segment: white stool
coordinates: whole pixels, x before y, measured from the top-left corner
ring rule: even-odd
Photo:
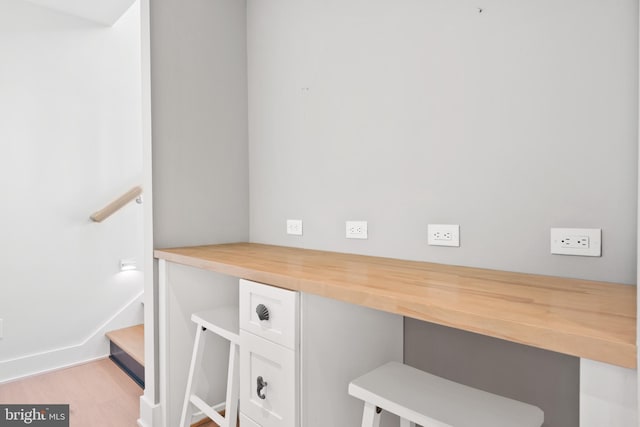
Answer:
[[[228,306],[193,314],[191,320],[197,324],[197,329],[189,373],[180,423],[180,427],[190,427],[193,412],[192,405],[197,408],[221,427],[236,427],[238,414],[239,384],[239,365],[238,361],[239,345],[239,318],[237,306]],[[196,386],[195,370],[202,362],[203,344],[202,340],[206,331],[214,333],[230,341],[226,396],[225,402],[210,406],[193,392]],[[224,417],[217,411],[224,410]]]
[[[544,413],[538,407],[476,389],[441,378],[397,362],[390,362],[352,381],[349,385],[349,394],[364,401],[364,409],[362,427],[378,427],[380,423],[380,413],[383,409],[400,417],[402,427],[413,427],[417,424],[426,427],[540,427],[544,420]]]

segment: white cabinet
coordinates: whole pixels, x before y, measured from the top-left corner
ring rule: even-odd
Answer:
[[[297,426],[306,427],[352,427],[361,425],[363,402],[348,395],[348,385],[350,381],[389,361],[402,361],[403,353],[403,316],[396,315],[302,292],[300,304],[301,329],[300,358],[300,422]],[[389,419],[384,417],[380,427],[390,427],[400,425],[398,419]]]
[[[245,280],[240,280],[240,333],[241,337],[240,356],[241,421],[252,427],[350,427],[361,424],[362,402],[349,396],[347,390],[349,381],[389,361],[402,361],[403,337],[403,317],[310,294],[295,292]],[[384,419],[382,427],[397,425],[397,420]],[[266,313],[261,305],[269,311],[268,319],[260,320]]]
[[[273,342],[297,351],[299,333],[298,310],[299,292],[283,289],[246,280],[240,280],[240,329],[249,332]]]
[[[240,326],[240,406],[242,427],[353,427],[361,424],[362,402],[349,396],[347,390],[350,381],[389,361],[402,361],[403,317],[305,293],[301,293],[244,280],[238,285],[238,279],[197,268],[160,260],[160,328],[160,388],[162,415],[166,427],[178,426],[195,332],[194,323],[189,319],[192,313],[221,306],[238,305]],[[204,377],[202,393],[209,401],[224,401],[224,382],[218,378],[226,378],[228,348],[224,340],[209,340],[205,352],[212,362],[198,373]],[[268,319],[260,320],[259,311],[265,318],[263,310],[255,311],[262,304],[269,312]],[[265,399],[258,395],[258,376],[267,384],[259,392]],[[384,420],[381,427],[398,426]]]
[[[241,376],[240,380],[241,398],[241,411],[263,427],[296,427],[298,418],[297,414],[298,378],[297,353],[293,350],[266,340],[250,333],[243,333],[241,339],[241,358],[240,362]]]
[[[297,427],[299,424],[297,396],[299,396],[298,352],[299,334],[299,313],[298,309],[299,293],[241,279],[240,288],[240,409],[244,417],[248,417],[262,427]]]
[[[243,427],[260,427],[259,425],[242,413],[240,415],[240,426]]]

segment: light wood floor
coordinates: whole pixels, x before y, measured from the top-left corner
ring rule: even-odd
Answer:
[[[191,425],[191,427],[219,427],[219,425],[207,418],[199,422],[197,422]],[[240,421],[238,418],[237,427],[240,427]],[[219,413],[223,416],[225,415],[224,410]]]
[[[104,359],[98,361],[5,384],[0,384],[0,402],[7,404],[70,404],[70,426],[75,427],[137,427],[136,421],[139,417],[139,398],[144,391],[136,384],[109,359]]]
[[[204,421],[200,423],[196,423],[191,426],[192,427],[219,427],[218,424],[214,423],[214,422],[210,420],[208,421]],[[237,425],[240,426],[240,423],[239,420]]]

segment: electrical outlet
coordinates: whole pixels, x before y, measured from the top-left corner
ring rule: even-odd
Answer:
[[[460,246],[459,239],[459,225],[445,224],[428,224],[428,245],[443,246],[449,246],[458,247]]]
[[[302,235],[303,233],[303,224],[302,220],[287,220],[286,223],[287,230],[287,234],[292,235]]]
[[[346,221],[346,232],[345,237],[349,239],[368,239],[368,232],[367,221]]]
[[[585,256],[601,256],[601,229],[562,228],[551,228],[550,239],[552,254]]]
[[[568,236],[562,239],[561,239],[560,243],[561,247],[566,248],[578,248],[580,249],[585,248],[589,248],[590,244],[590,240],[588,236]]]

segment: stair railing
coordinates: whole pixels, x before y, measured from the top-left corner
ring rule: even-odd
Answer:
[[[141,195],[142,193],[142,186],[135,186],[129,190],[118,198],[113,201],[107,205],[103,208],[93,213],[90,217],[91,220],[95,222],[101,222],[116,212],[130,202],[135,199],[138,203],[142,203]]]

